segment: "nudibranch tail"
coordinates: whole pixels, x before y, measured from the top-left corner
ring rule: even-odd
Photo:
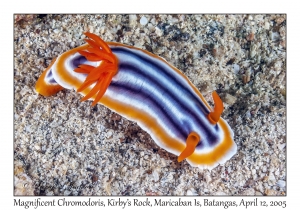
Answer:
[[[52,67],[56,60],[56,59],[57,58],[53,59],[51,63],[48,67],[42,74],[39,78],[36,84],[35,88],[38,93],[44,96],[49,96],[53,95],[59,91],[65,89],[57,83],[56,82],[53,78],[53,76],[51,70]]]
[[[200,140],[200,136],[196,133],[195,132],[191,132],[188,136],[186,140],[186,147],[178,157],[178,162],[180,162],[186,158],[193,154],[196,148],[196,147]]]
[[[82,98],[81,101],[84,101],[95,96],[92,106],[96,105],[104,94],[109,85],[111,81],[113,76],[117,73],[118,68],[117,59],[115,55],[112,52],[108,45],[99,37],[91,33],[87,32],[83,33],[91,39],[85,39],[87,43],[91,46],[85,50],[79,50],[77,51],[89,61],[101,61],[101,63],[96,67],[84,64],[77,67],[74,71],[78,73],[83,73],[88,75],[85,80],[82,84],[77,90],[77,92],[81,92],[87,88],[94,83],[96,83],[89,93]]]
[[[214,105],[215,103],[214,111],[209,113],[208,116],[209,121],[213,124],[217,124],[217,123],[219,120],[224,109],[223,103],[221,99],[215,90],[214,92],[213,90],[212,97],[213,95]]]

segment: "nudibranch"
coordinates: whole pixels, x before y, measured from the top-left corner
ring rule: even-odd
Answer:
[[[227,122],[220,117],[223,110],[223,102],[215,91],[211,94],[214,101],[214,108],[212,109],[198,90],[183,73],[160,57],[142,49],[113,42],[104,42],[101,38],[94,34],[86,32],[86,44],[68,51],[57,57],[43,73],[38,80],[36,86],[36,91],[42,95],[49,96],[54,94],[63,89],[74,89],[84,96],[82,100],[93,100],[92,106],[99,103],[128,119],[136,122],[143,129],[149,133],[157,145],[178,156],[178,161],[187,160],[192,166],[211,169],[226,162],[236,153],[237,147],[233,139],[233,132]]]

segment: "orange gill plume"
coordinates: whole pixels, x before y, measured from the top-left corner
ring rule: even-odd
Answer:
[[[78,73],[84,73],[88,75],[83,83],[77,90],[77,92],[81,92],[87,88],[91,85],[95,83],[94,87],[91,90],[86,96],[81,99],[81,101],[84,101],[94,96],[95,96],[92,106],[96,105],[104,94],[109,85],[111,81],[113,76],[117,73],[118,67],[118,61],[117,59],[109,47],[101,38],[94,34],[85,31],[85,35],[91,39],[84,39],[89,45],[90,47],[86,49],[88,51],[81,50],[77,51],[89,61],[93,62],[97,61],[101,61],[100,65],[95,67],[90,65],[83,64],[78,66],[74,71]]]

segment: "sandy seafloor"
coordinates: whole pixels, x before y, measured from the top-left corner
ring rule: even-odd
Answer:
[[[51,15],[15,16],[14,47],[14,195],[20,195],[251,195],[286,195],[286,15],[265,14],[237,15],[122,15]],[[237,148],[237,154],[223,165],[219,165],[211,171],[192,167],[185,161],[178,163],[176,156],[157,146],[150,136],[135,123],[124,118],[101,105],[91,107],[91,101],[80,102],[81,95],[72,90],[64,90],[51,97],[44,97],[35,93],[35,82],[54,57],[84,43],[84,31],[96,33],[106,41],[115,41],[145,49],[164,58],[184,73],[201,92],[212,106],[211,92],[216,89],[226,105],[222,116],[232,127]]]

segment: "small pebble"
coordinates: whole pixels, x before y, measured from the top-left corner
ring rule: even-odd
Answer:
[[[255,37],[254,33],[251,33],[246,37],[247,41],[253,41]]]
[[[261,192],[257,191],[255,191],[255,196],[262,196],[263,194]]]
[[[152,173],[155,183],[156,182],[159,180],[159,172],[158,174],[157,170],[154,170]]]
[[[195,196],[197,196],[198,195],[195,189],[194,188],[190,188],[187,192],[186,195]]]
[[[242,193],[242,195],[255,195],[255,190],[252,188],[251,188],[244,190]]]
[[[282,144],[280,144],[277,146],[280,151],[281,149],[281,151],[285,148],[286,144],[284,143]]]
[[[266,189],[265,192],[266,195],[272,195],[270,196],[274,195],[277,195],[277,192],[274,190],[270,189]]]
[[[148,19],[147,18],[143,16],[140,20],[140,24],[142,25],[146,25],[148,23]]]
[[[235,74],[239,74],[238,73],[240,69],[239,65],[237,64],[233,64],[233,71]]]
[[[129,23],[130,25],[134,25],[136,23],[137,17],[136,15],[129,15]]]
[[[272,172],[270,174],[269,172],[268,180],[272,182],[276,181],[275,177]]]
[[[277,185],[278,186],[281,188],[284,188],[286,185],[286,181],[280,180],[278,180]]]
[[[277,19],[276,17],[276,22],[279,26],[285,19],[284,17],[279,17]]]
[[[270,37],[272,41],[276,41],[280,40],[280,36],[278,32],[271,32],[271,37]]]
[[[230,105],[232,105],[236,102],[237,98],[227,93],[226,94],[224,100],[224,102]]]
[[[71,191],[67,190],[65,191],[64,192],[64,196],[67,196],[71,194]]]
[[[222,195],[220,196],[224,195],[228,195],[224,192],[222,191],[218,191],[213,194],[214,195]]]
[[[36,150],[39,151],[40,151],[41,148],[40,145],[36,144],[35,147]]]
[[[106,134],[106,138],[109,139],[112,137],[113,133],[112,129],[111,131],[110,129]]]
[[[212,180],[210,175],[209,174],[205,174],[204,178],[205,178],[206,183],[210,183],[211,181]]]
[[[270,28],[270,26],[269,22],[265,22],[264,28],[267,30],[271,29]]]

